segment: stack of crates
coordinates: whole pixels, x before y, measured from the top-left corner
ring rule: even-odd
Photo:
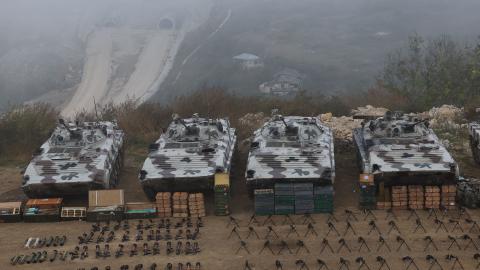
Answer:
[[[361,174],[359,183],[360,187],[359,205],[360,209],[376,209],[376,203],[377,205],[376,196],[376,187],[375,187],[373,175],[369,174]]]
[[[408,191],[407,186],[392,186],[392,203],[393,209],[400,210],[404,210],[408,209]]]
[[[295,206],[295,214],[299,215],[304,214],[310,214],[314,212],[313,183],[297,183],[295,184],[294,184]]]
[[[295,213],[295,196],[294,185],[291,183],[276,183],[274,187],[275,191],[275,214],[280,215],[289,215]]]
[[[156,194],[156,200],[158,216],[162,218],[167,218],[172,216],[171,197],[171,193],[169,192],[160,192]]]
[[[317,213],[332,213],[334,209],[334,191],[333,186],[329,185],[327,186],[316,186],[314,189],[314,212]]]
[[[450,210],[454,210],[456,207],[456,186],[454,185],[442,185],[441,190],[441,205],[446,209]]]
[[[440,207],[440,187],[436,186],[425,186],[425,208],[430,209],[439,209]]]
[[[408,203],[409,209],[413,209],[416,210],[420,209],[424,209],[424,195],[423,186],[419,185],[409,185],[408,188]]]
[[[203,193],[190,193],[188,199],[189,213],[191,217],[203,217],[206,215],[205,210],[204,197]]]
[[[188,193],[186,192],[175,192],[173,195],[173,217],[180,218],[184,218],[188,217]]]
[[[214,193],[215,207],[214,211],[216,216],[225,216],[230,214],[229,206],[230,186],[229,175],[225,173],[220,173],[216,174],[215,173]]]
[[[275,201],[274,190],[272,189],[256,189],[255,191],[254,189],[255,207],[255,215],[274,215],[275,213]]]

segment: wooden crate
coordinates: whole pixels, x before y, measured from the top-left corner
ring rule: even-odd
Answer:
[[[202,193],[191,193],[193,194],[189,194],[188,201],[189,212],[190,216],[197,217],[201,217],[205,216],[205,208],[204,197]]]
[[[425,200],[424,194],[424,190],[423,186],[419,185],[409,185],[408,188],[408,193],[409,203],[408,205],[410,209],[418,210],[419,209],[424,209],[425,205],[424,198]]]
[[[456,209],[456,186],[454,185],[443,185],[441,188],[441,205],[447,209],[451,210]]]
[[[407,186],[392,186],[391,190],[392,204],[392,208],[395,209],[400,210],[404,210],[408,208],[408,191]]]
[[[440,192],[440,187],[436,186],[425,186],[425,208],[430,209],[436,209],[440,208],[440,197],[441,199]]]

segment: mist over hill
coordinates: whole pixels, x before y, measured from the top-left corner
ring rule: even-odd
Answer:
[[[0,109],[12,104],[28,101],[46,101],[70,113],[83,108],[91,109],[92,100],[103,103],[135,97],[142,101],[150,99],[166,102],[179,95],[189,93],[208,85],[222,86],[239,95],[261,95],[257,87],[262,83],[271,80],[276,73],[286,68],[298,71],[303,77],[302,89],[314,94],[334,94],[357,93],[370,87],[384,67],[387,54],[407,44],[409,35],[416,33],[428,39],[447,34],[461,44],[475,40],[480,33],[479,1],[473,0],[450,1],[446,0],[301,0],[297,1],[277,0],[210,1],[204,0],[161,1],[143,0],[138,2],[105,0],[95,1],[26,0],[3,2],[0,9]],[[263,68],[244,70],[232,58],[243,53],[255,54],[263,61]],[[165,17],[172,21],[171,32],[164,31],[162,21]],[[97,51],[109,57],[95,58]],[[103,74],[94,78],[90,74]]]

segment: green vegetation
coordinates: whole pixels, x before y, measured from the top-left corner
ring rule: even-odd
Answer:
[[[464,106],[468,109],[478,106],[480,99],[480,39],[475,46],[467,45],[463,46],[448,36],[444,36],[428,41],[418,35],[410,36],[408,47],[389,55],[379,84],[389,92],[402,97],[405,107],[410,110],[417,111],[445,104],[453,104],[459,106]]]

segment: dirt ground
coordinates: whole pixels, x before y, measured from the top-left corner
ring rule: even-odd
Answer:
[[[128,264],[131,270],[137,263],[143,263],[146,270],[154,261],[162,270],[170,261],[176,270],[177,263],[200,262],[204,269],[244,269],[247,259],[252,269],[275,269],[275,261],[279,260],[285,269],[301,269],[301,265],[296,265],[296,260],[303,260],[310,269],[319,269],[318,259],[324,261],[330,269],[340,269],[340,258],[344,258],[350,264],[342,269],[362,269],[356,261],[357,257],[363,257],[370,269],[379,269],[380,265],[376,256],[383,256],[391,269],[406,269],[406,264],[401,259],[407,255],[413,258],[419,269],[429,269],[430,265],[426,259],[427,254],[436,258],[443,269],[462,269],[458,266],[451,268],[454,262],[445,258],[450,254],[458,257],[464,269],[475,269],[477,262],[473,257],[478,251],[480,228],[472,228],[471,220],[480,222],[480,210],[469,210],[464,214],[454,211],[446,214],[436,213],[438,222],[425,211],[418,211],[418,219],[427,231],[419,229],[415,232],[417,216],[410,217],[409,211],[396,211],[392,217],[388,212],[379,210],[373,211],[374,216],[366,214],[356,209],[357,196],[356,183],[358,176],[355,157],[352,150],[344,149],[337,149],[336,157],[337,175],[335,185],[335,202],[336,208],[333,218],[326,214],[313,215],[311,221],[302,216],[291,216],[299,235],[294,232],[290,233],[290,221],[282,216],[272,217],[275,225],[267,221],[267,217],[257,217],[258,223],[248,224],[253,211],[253,201],[248,197],[243,179],[246,153],[242,152],[237,154],[233,170],[231,211],[239,226],[237,231],[244,242],[248,251],[242,249],[238,252],[241,241],[235,233],[230,235],[234,226],[229,223],[229,217],[213,217],[213,203],[212,194],[207,195],[207,217],[203,219],[205,226],[201,229],[198,241],[201,251],[198,255],[166,255],[166,241],[160,241],[161,255],[142,256],[141,248],[145,241],[138,242],[140,252],[138,256],[131,257],[127,254],[119,258],[95,259],[95,243],[88,245],[89,257],[83,260],[77,259],[33,264],[10,266],[10,257],[21,254],[31,254],[32,250],[23,249],[24,241],[29,237],[45,237],[59,235],[67,235],[67,241],[64,247],[43,248],[51,254],[54,249],[72,251],[78,244],[77,236],[90,231],[91,223],[76,221],[53,223],[36,223],[0,224],[0,269],[90,269],[95,266],[104,269],[107,265],[119,270],[121,265]],[[146,201],[137,179],[137,172],[142,159],[128,154],[123,172],[120,187],[125,189],[126,201]],[[12,170],[9,175],[17,175],[17,182],[8,182],[0,188],[0,199],[4,201],[21,197],[19,173]],[[116,239],[109,245],[113,256],[119,244],[123,229],[119,229],[116,233]],[[269,225],[278,236],[277,238],[272,231],[268,239],[274,254],[267,248],[260,254],[268,233]],[[431,247],[425,251],[426,236],[431,236],[438,249]],[[293,254],[285,250],[279,255],[281,241],[285,241]],[[400,244],[397,240],[397,236],[403,237],[411,251],[404,246],[398,249]],[[302,249],[297,253],[297,240],[302,240],[309,251]],[[334,251],[332,253],[327,246],[322,252],[322,241],[325,237]],[[379,248],[379,239],[380,233],[391,250],[384,246]],[[253,235],[247,238],[250,226],[259,234],[259,240]],[[359,236],[366,240],[370,252],[365,246],[360,250]],[[475,242],[467,247],[468,241],[461,238],[467,233]],[[400,232],[394,230],[389,233],[390,221],[394,221]],[[134,237],[136,220],[131,220],[131,237]],[[454,237],[461,248],[454,245],[449,249],[451,242],[449,236]],[[124,243],[126,254],[134,242],[133,238],[132,241]],[[372,219],[381,233],[374,231],[370,232]],[[329,233],[328,221],[335,227],[339,235],[333,231]],[[312,223],[316,233],[308,233],[308,223]],[[437,231],[440,221],[444,223],[448,232],[441,228]],[[339,239],[344,239],[350,251],[339,243]],[[347,215],[346,209],[353,210],[355,217]],[[347,219],[355,231],[347,230]],[[3,178],[15,179],[4,175],[5,170],[1,169]],[[77,201],[66,202],[71,204],[80,203]],[[461,228],[455,226],[457,219]],[[100,243],[102,251],[105,243]],[[432,270],[441,268],[435,265]],[[172,229],[172,235],[178,230]],[[161,229],[163,235],[166,229]],[[175,247],[177,241],[172,241]],[[408,269],[416,269],[412,266]]]

